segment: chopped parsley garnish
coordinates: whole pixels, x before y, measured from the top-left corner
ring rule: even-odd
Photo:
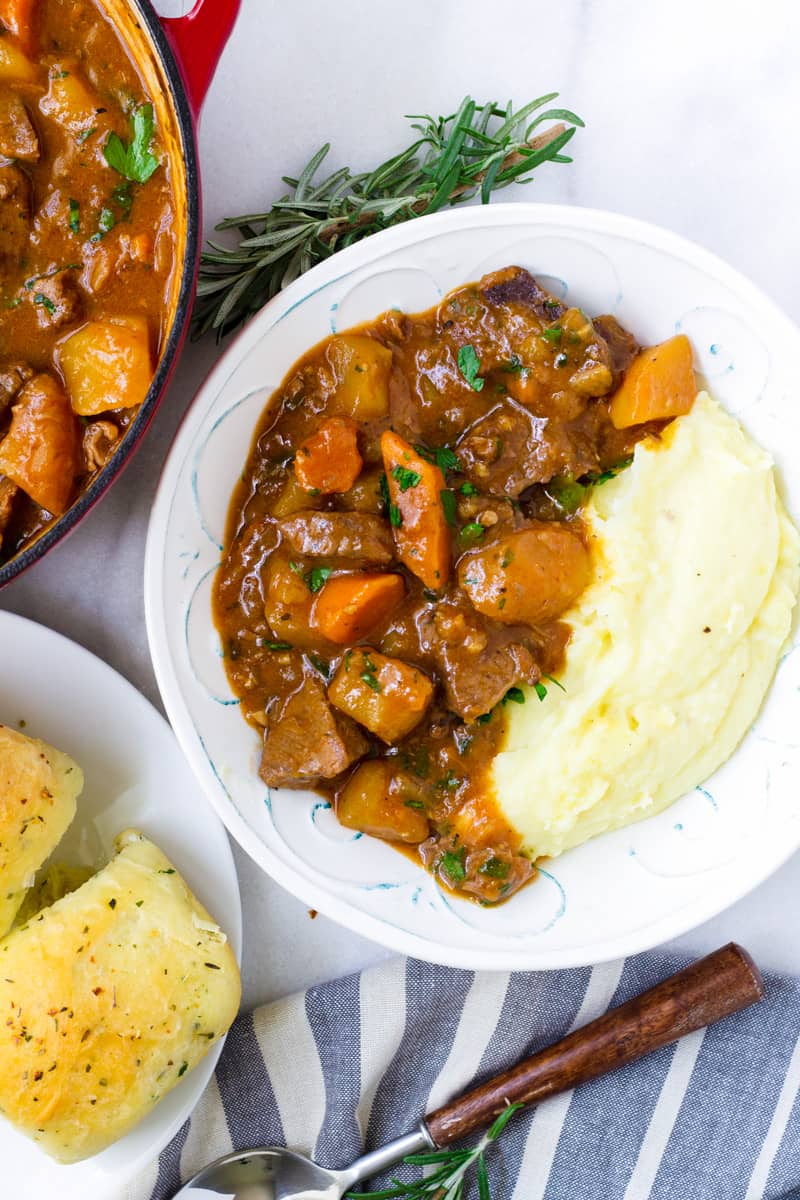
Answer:
[[[389,504],[389,521],[393,528],[401,528],[403,521],[402,514],[399,507],[394,504]]]
[[[53,301],[43,293],[39,292],[34,295],[34,304],[45,308],[48,313],[53,314],[56,307]]]
[[[520,374],[522,370],[522,360],[518,355],[512,354],[510,359],[502,368],[506,373],[515,374]]]
[[[453,526],[456,524],[457,504],[455,494],[447,489],[440,491],[440,497],[445,516],[448,523]]]
[[[566,692],[566,688],[564,686],[561,682],[551,675],[545,674],[543,677],[563,691]]]
[[[112,192],[111,195],[112,200],[122,209],[125,216],[129,217],[133,202],[133,190],[131,181],[127,181],[117,186]]]
[[[417,472],[399,465],[392,470],[392,477],[398,482],[401,493],[406,492],[409,488],[416,487],[419,483],[421,479],[421,475]]]
[[[493,856],[484,863],[480,868],[480,874],[494,879],[503,880],[507,879],[510,871],[510,864],[498,858]]]
[[[185,1074],[188,1069],[188,1062],[184,1061],[178,1071],[178,1078],[181,1078]]]
[[[557,312],[561,310],[562,306],[560,302],[550,299],[545,299],[542,305],[550,312]]]
[[[554,325],[547,328],[543,329],[541,335],[544,340],[552,344],[560,344],[563,334],[563,328],[559,325]]]
[[[480,358],[471,344],[466,344],[459,349],[458,356],[458,367],[466,382],[477,392],[483,389],[485,381],[479,376],[480,366]]]
[[[391,505],[387,476],[383,472],[380,477],[380,491],[383,504],[383,508],[386,513],[389,513]]]
[[[309,653],[308,658],[314,668],[327,679],[330,675],[330,664],[315,654],[313,653]]]
[[[431,449],[419,444],[415,444],[414,448],[421,458],[430,463],[439,467],[442,472],[460,472],[462,468],[460,460],[453,450],[448,447],[443,447]]]
[[[589,482],[597,486],[601,485],[616,477],[622,471],[631,465],[633,461],[633,456],[629,456],[601,473],[596,475],[591,473],[588,477]]]
[[[363,658],[365,670],[360,675],[361,680],[373,691],[378,692],[382,690],[380,682],[377,677],[377,666],[368,654]]]
[[[97,132],[97,127],[91,127],[82,131],[77,135],[76,140],[79,145],[83,145],[88,139],[92,135]]]
[[[540,702],[544,700],[548,694],[548,690],[546,686],[540,682],[537,682],[533,687]]]
[[[467,546],[474,545],[480,541],[485,533],[485,527],[478,522],[471,522],[464,525],[460,531],[459,536],[459,540],[463,546]]]
[[[120,174],[131,181],[143,184],[147,182],[159,166],[159,162],[150,151],[155,125],[153,105],[146,102],[135,109],[132,116],[132,139],[127,146],[114,131],[110,133],[102,150],[107,163]]]
[[[458,883],[462,882],[466,877],[466,870],[464,864],[465,850],[463,847],[456,853],[448,851],[443,854],[439,861],[439,866],[446,874],[452,882]]]
[[[80,202],[70,197],[69,202],[69,228],[73,233],[78,234],[80,226]]]
[[[259,643],[261,647],[274,652],[291,650],[292,648],[290,643],[283,641],[270,641],[262,639]]]
[[[412,809],[420,810],[424,810],[425,806],[423,802],[419,800],[413,799],[409,799],[404,802],[404,806],[408,807]]]
[[[460,486],[460,491],[463,496],[472,496],[478,494],[478,489],[472,483],[467,481]]]
[[[491,711],[481,715],[476,718],[476,724],[483,725],[491,721],[493,715]]]
[[[515,686],[509,689],[503,698],[502,702],[504,705],[509,702],[513,702],[519,704],[525,704],[525,698],[524,694],[520,688]]]
[[[316,567],[303,576],[311,593],[316,593],[320,591],[331,574],[331,568],[321,567]]]

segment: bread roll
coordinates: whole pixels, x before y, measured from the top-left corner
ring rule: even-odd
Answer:
[[[79,767],[65,754],[41,741],[27,737],[9,727],[0,725],[0,937],[10,928],[37,871],[58,843],[74,818],[77,798],[83,787],[83,775]]]
[[[233,1022],[240,1000],[239,968],[224,935],[159,849],[140,834],[130,830],[117,838],[117,856],[90,880],[0,940],[0,1008],[7,1016],[0,1026],[0,1112],[59,1162],[70,1163],[98,1153],[136,1125],[207,1053]]]

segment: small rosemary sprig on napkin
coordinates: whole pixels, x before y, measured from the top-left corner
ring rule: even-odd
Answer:
[[[432,1173],[419,1180],[405,1183],[395,1179],[389,1189],[366,1193],[348,1192],[345,1200],[444,1200],[463,1200],[466,1176],[470,1169],[475,1165],[478,1190],[478,1200],[491,1200],[491,1195],[485,1156],[486,1148],[499,1137],[511,1117],[523,1106],[517,1103],[508,1107],[498,1118],[474,1148],[468,1150],[452,1149],[412,1155],[402,1161],[407,1164],[434,1168]]]
[[[546,106],[558,96],[557,92],[538,97],[515,112],[510,103],[505,107],[465,98],[457,112],[446,117],[416,115],[409,118],[419,135],[411,145],[370,172],[354,174],[345,166],[318,183],[314,179],[330,148],[327,143],[313,156],[298,178],[283,177],[291,190],[264,213],[225,219],[216,227],[218,231],[237,230],[239,244],[230,247],[213,241],[202,255],[194,320],[195,338],[213,329],[219,338],[241,324],[286,285],[338,249],[395,224],[480,196],[485,204],[493,192],[509,184],[529,182],[535,169],[545,162],[569,163],[573,160],[561,152],[584,122],[570,110]]]

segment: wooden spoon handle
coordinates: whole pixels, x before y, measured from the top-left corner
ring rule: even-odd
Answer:
[[[759,971],[746,951],[732,942],[672,976],[650,990],[616,1008],[493,1079],[433,1112],[424,1121],[436,1148],[447,1145],[490,1123],[511,1103],[534,1103],[620,1067],[689,1033],[739,1011],[763,997],[763,984]]]

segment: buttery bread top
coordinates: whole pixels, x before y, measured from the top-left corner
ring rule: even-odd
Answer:
[[[6,726],[0,725],[0,937],[9,929],[37,870],[56,846],[74,818],[77,798],[83,787],[83,773],[67,755],[43,742],[26,736]]]
[[[0,940],[0,1009],[9,1016],[0,1026],[0,1113],[60,1162],[75,1162],[99,1152],[129,1131],[199,1062],[233,1022],[240,1001],[240,971],[225,936],[160,850],[136,831],[128,831],[117,838],[117,856],[95,876]]]

